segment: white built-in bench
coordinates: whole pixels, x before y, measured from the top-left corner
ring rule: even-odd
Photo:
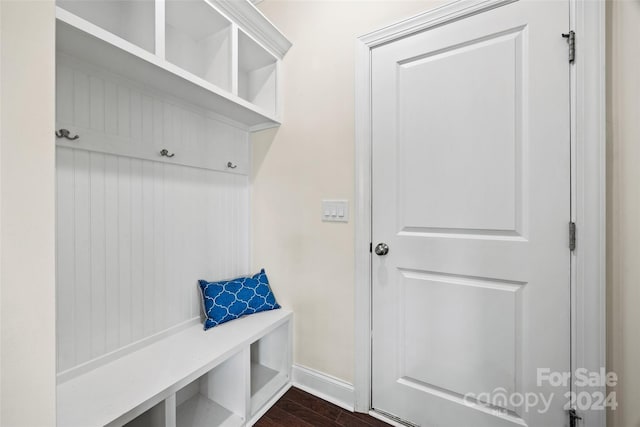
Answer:
[[[128,423],[132,426],[194,427],[199,426],[251,426],[290,386],[292,359],[291,333],[292,327],[292,311],[280,309],[255,314],[223,324],[205,332],[200,324],[195,324],[116,359],[59,383],[57,389],[58,427],[120,426]]]

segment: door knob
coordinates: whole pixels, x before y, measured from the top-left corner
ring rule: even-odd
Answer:
[[[389,250],[389,246],[385,243],[380,243],[376,245],[375,249],[375,253],[380,256],[384,256],[384,255],[388,254]]]

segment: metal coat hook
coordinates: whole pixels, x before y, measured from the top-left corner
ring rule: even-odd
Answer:
[[[169,153],[167,149],[163,149],[160,151],[160,155],[166,157],[170,158],[175,156],[175,153]]]
[[[236,165],[229,161],[227,164],[227,166],[228,168],[233,169],[237,168],[237,165]]]
[[[61,130],[55,132],[55,135],[59,138],[65,138],[69,140],[75,140],[79,139],[79,135],[70,136],[70,131],[67,129],[59,129]]]

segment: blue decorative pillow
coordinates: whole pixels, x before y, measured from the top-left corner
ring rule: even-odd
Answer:
[[[280,308],[271,289],[264,268],[260,272],[251,277],[242,277],[227,281],[210,282],[199,280],[203,301],[203,306],[206,317],[204,325],[205,330],[245,315]]]

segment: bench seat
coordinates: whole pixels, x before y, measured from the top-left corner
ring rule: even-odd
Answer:
[[[288,322],[289,328],[286,341],[282,346],[285,361],[284,368],[278,372],[266,367],[276,374],[264,378],[265,367],[256,364],[255,377],[248,389],[246,416],[241,418],[246,421],[260,409],[270,396],[262,396],[264,402],[250,401],[252,396],[265,386],[270,395],[290,384],[291,352],[290,326],[293,312],[283,309],[279,309],[255,314],[220,325],[204,332],[201,324],[195,324],[126,355],[59,384],[57,390],[58,427],[83,427],[125,424],[156,405],[172,397],[175,403],[175,393],[238,353],[246,350],[248,363],[251,345]],[[269,345],[271,351],[279,351],[275,345]],[[174,425],[176,420],[168,420],[166,425]],[[247,366],[247,373],[255,370]],[[175,408],[168,411],[175,415]]]

